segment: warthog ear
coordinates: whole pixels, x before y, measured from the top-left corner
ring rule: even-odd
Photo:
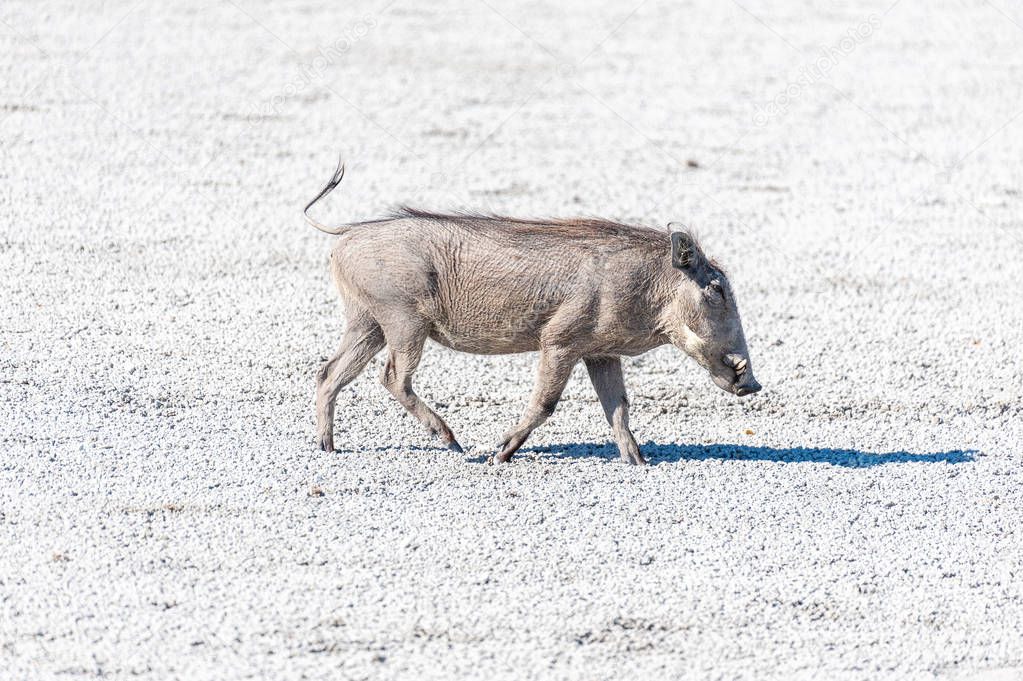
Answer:
[[[671,233],[672,259],[673,266],[679,269],[688,269],[694,262],[695,245],[693,238],[687,231],[683,231],[685,226],[680,223],[670,223],[668,226]],[[679,227],[679,231],[674,230],[676,225]]]

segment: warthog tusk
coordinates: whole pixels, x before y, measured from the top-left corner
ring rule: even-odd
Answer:
[[[724,356],[723,361],[725,364],[732,368],[738,373],[743,373],[747,366],[747,360],[739,354],[732,353]]]

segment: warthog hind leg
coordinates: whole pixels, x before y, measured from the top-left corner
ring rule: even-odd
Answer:
[[[348,325],[337,353],[322,366],[317,377],[316,400],[316,410],[319,447],[325,451],[334,451],[333,426],[336,399],[340,390],[358,376],[372,358],[384,345],[384,339],[380,326],[368,314],[355,312],[349,315]]]
[[[381,382],[394,397],[434,435],[439,437],[448,449],[459,453],[463,451],[451,430],[439,415],[417,396],[412,387],[412,377],[420,361],[423,347],[428,334],[425,330],[418,329],[414,331],[405,331],[387,334],[389,357],[381,375]]]

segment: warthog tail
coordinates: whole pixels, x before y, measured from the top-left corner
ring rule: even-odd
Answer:
[[[331,179],[316,197],[305,206],[303,214],[308,224],[323,232],[334,235],[339,235],[348,229],[352,225],[348,224],[344,224],[334,227],[330,227],[319,222],[310,216],[308,212],[312,206],[335,189],[343,177],[345,169],[344,165],[340,157],[338,165]]]

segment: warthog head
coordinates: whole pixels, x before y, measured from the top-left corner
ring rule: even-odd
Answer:
[[[694,238],[686,231],[671,231],[672,265],[684,275],[675,294],[669,315],[669,325],[673,342],[709,372],[716,385],[728,392],[743,396],[758,392],[761,388],[753,373],[743,329],[735,298],[727,277],[717,264],[705,256]]]

